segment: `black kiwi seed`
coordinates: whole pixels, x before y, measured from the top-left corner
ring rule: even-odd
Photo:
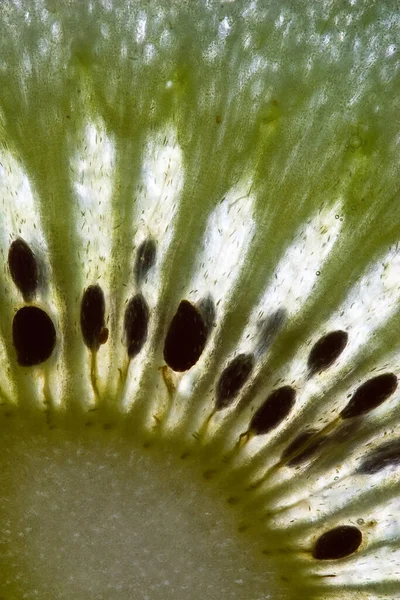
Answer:
[[[148,273],[150,269],[154,266],[156,259],[156,244],[154,240],[149,238],[142,242],[139,246],[137,250],[136,260],[134,269],[135,277],[137,284],[141,283]]]
[[[216,409],[220,410],[228,406],[238,394],[248,379],[254,366],[254,357],[250,354],[238,354],[228,365],[223,371],[220,376],[217,384],[216,395]]]
[[[265,434],[279,425],[290,412],[294,405],[296,393],[292,387],[288,386],[284,386],[273,391],[255,413],[251,419],[250,428],[256,435]]]
[[[344,331],[338,330],[329,333],[318,340],[311,349],[308,360],[308,367],[311,374],[324,370],[331,366],[338,358],[343,351],[347,344],[348,338],[348,333]]]
[[[341,417],[344,419],[356,417],[364,414],[372,410],[380,405],[393,394],[396,389],[398,384],[397,377],[391,373],[386,373],[370,379],[365,382],[356,390],[348,404],[341,413]]]
[[[368,474],[374,474],[382,470],[388,466],[396,465],[400,465],[400,440],[396,439],[385,443],[379,446],[370,453],[363,459],[357,473]]]
[[[95,284],[88,287],[84,292],[81,303],[81,310],[80,321],[83,338],[86,345],[91,351],[97,351],[104,339],[105,321],[105,301],[103,292],[99,285]]]
[[[197,362],[203,351],[207,340],[208,333],[205,321],[196,307],[186,300],[182,300],[179,305],[177,311],[171,321],[164,344],[164,359],[168,366],[175,371],[182,372],[188,370]]]
[[[12,331],[13,337],[13,341],[17,354],[18,363],[22,366],[32,366],[40,364],[49,358],[53,351],[56,341],[56,333],[54,325],[49,315],[43,310],[35,306],[25,306],[18,310],[14,317]]]
[[[17,238],[10,246],[8,256],[8,262],[10,273],[14,283],[22,294],[25,301],[31,300],[36,291],[38,283],[38,271],[36,259],[29,245],[21,238]]]
[[[149,313],[149,309],[146,301],[142,294],[138,293],[130,299],[125,312],[124,323],[124,330],[128,356],[132,359],[141,351],[146,341],[148,333]]]
[[[319,537],[312,552],[313,558],[320,560],[333,560],[343,558],[348,556],[355,552],[359,547],[362,541],[362,534],[360,530],[353,526],[339,526],[328,531]]]

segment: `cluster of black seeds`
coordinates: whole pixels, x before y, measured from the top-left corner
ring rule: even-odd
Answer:
[[[32,303],[38,291],[39,271],[35,255],[24,239],[18,238],[10,246],[8,257],[9,270],[13,281],[27,304],[17,311],[13,320],[13,342],[16,350],[18,363],[22,366],[40,365],[50,357],[56,344],[56,330],[48,313]],[[168,367],[177,372],[186,372],[197,363],[205,348],[216,318],[215,304],[209,295],[196,305],[183,298],[166,331],[163,356]],[[258,357],[268,349],[285,323],[287,313],[280,308],[261,324],[259,338],[253,353],[238,354],[225,366],[217,379],[214,412],[223,410],[232,405],[251,376]],[[128,301],[125,312],[123,329],[128,358],[132,359],[140,353],[147,339],[150,314],[149,307],[140,287],[156,260],[156,243],[149,237],[138,247],[134,269],[137,291]],[[361,383],[339,415],[340,423],[354,420],[378,407],[394,393],[398,385],[398,378],[392,373],[383,373]],[[81,302],[80,323],[83,341],[93,354],[108,340],[108,330],[105,324],[105,297],[100,285],[91,285],[84,291]],[[253,414],[247,432],[256,435],[267,434],[286,419],[295,406],[296,392],[292,386],[284,385],[272,391]],[[362,533],[356,526],[340,525],[323,533],[314,544],[312,555],[317,560],[334,560],[346,557],[358,550],[362,542]],[[337,330],[325,334],[312,347],[307,360],[308,378],[333,366],[348,344],[348,332]],[[281,454],[281,462],[288,467],[296,467],[314,456],[329,440],[329,435],[315,429],[307,429],[296,436]],[[356,473],[363,474],[374,474],[387,466],[400,464],[400,439],[381,444],[364,457]]]
[[[93,353],[97,352],[102,344],[106,343],[108,336],[108,330],[105,324],[105,301],[104,294],[100,286],[96,284],[88,287],[84,292],[81,303],[81,330],[85,344]],[[142,349],[147,339],[150,314],[149,307],[142,293],[139,291],[129,299],[125,312],[123,329],[128,358],[133,359]],[[156,244],[152,239],[148,239],[138,246],[134,268],[134,274],[136,285],[139,290],[149,271],[155,265],[156,255]]]
[[[34,305],[26,305],[19,309],[14,316],[12,329],[13,341],[16,350],[18,363],[22,366],[34,366],[42,363],[50,357],[56,344],[56,332],[52,320],[46,311]],[[21,293],[26,303],[32,301],[37,292],[39,282],[38,265],[34,254],[28,244],[22,238],[18,238],[11,244],[8,255],[8,263],[11,276],[16,286]]]

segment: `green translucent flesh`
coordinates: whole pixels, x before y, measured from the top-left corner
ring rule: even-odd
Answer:
[[[248,549],[254,549],[254,574],[239,598],[260,598],[259,574],[268,571],[264,592],[274,597],[393,598],[399,595],[400,556],[393,550],[399,526],[398,481],[395,470],[364,478],[352,474],[366,450],[397,434],[396,395],[315,461],[297,469],[273,469],[285,447],[300,430],[329,426],[346,403],[345,398],[360,382],[379,371],[398,372],[399,294],[396,248],[399,237],[399,64],[397,42],[399,22],[395,2],[356,3],[224,2],[153,3],[99,2],[6,2],[0,8],[0,200],[4,217],[0,230],[1,253],[5,260],[10,242],[19,234],[33,244],[46,275],[36,302],[49,310],[58,331],[58,345],[50,360],[40,368],[22,369],[17,365],[9,327],[16,308],[23,305],[6,267],[1,271],[0,320],[4,425],[14,444],[40,431],[51,454],[56,430],[72,444],[88,436],[98,445],[120,431],[123,448],[146,452],[143,444],[170,448],[178,466],[185,455],[195,483],[235,505],[237,527],[246,528]],[[231,282],[227,289],[203,285],[217,303],[217,326],[191,380],[171,396],[159,371],[166,328],[181,298],[196,296],[199,251],[204,250],[212,274],[217,272],[213,246],[207,235],[210,219],[226,201],[232,204],[223,221],[226,250],[237,228],[243,228],[242,259],[217,276]],[[269,351],[257,360],[257,373],[233,407],[213,417],[207,426],[216,378],[240,344],[253,310],[275,281],[278,299],[261,307],[265,317],[279,308],[288,310],[288,319]],[[145,228],[162,249],[150,287],[152,320],[144,361],[130,365],[125,388],[120,380],[128,365],[121,342],[124,305],[135,289],[132,270],[137,237]],[[246,431],[252,412],[275,385],[293,384],[298,394],[296,409],[278,429],[233,451],[240,434]],[[90,379],[91,359],[78,328],[81,291],[96,282],[105,290],[110,339],[98,352],[95,378]],[[312,560],[309,550],[325,528],[362,519],[364,544],[356,555],[327,565]],[[352,351],[347,359],[307,383],[304,370],[311,345],[330,329],[348,329]],[[3,541],[7,549],[0,576],[6,598],[21,598],[31,584],[16,577],[16,542]],[[3,523],[9,519],[20,471],[8,468],[10,453],[3,450]],[[167,172],[161,191],[151,192],[149,187],[161,150],[176,147],[178,168]],[[33,213],[25,209],[21,179],[26,174],[33,194]],[[141,209],[159,192],[153,215],[141,219]],[[44,576],[42,592],[36,571],[38,598],[55,593]],[[168,204],[168,189],[173,190],[170,211],[160,225],[156,216]],[[96,131],[97,157],[85,134],[89,125]],[[79,183],[93,192],[83,203],[76,190]],[[264,484],[247,493],[245,488],[268,472]],[[293,249],[295,269],[288,269],[285,255]],[[103,597],[81,589],[80,598]],[[20,460],[38,449],[21,449]],[[2,443],[5,450],[12,444],[5,433]],[[158,470],[163,451],[153,455]],[[112,159],[106,159],[106,143],[112,147]],[[310,227],[312,242],[302,247]],[[278,291],[290,279],[287,295]],[[250,332],[249,352],[257,340]],[[46,475],[39,463],[37,480]],[[151,143],[156,150],[151,168]]]

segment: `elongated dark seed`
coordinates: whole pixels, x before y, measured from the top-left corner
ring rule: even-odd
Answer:
[[[313,347],[310,352],[308,360],[308,367],[311,374],[324,370],[331,366],[338,358],[343,351],[347,344],[348,338],[348,333],[344,331],[338,330],[329,333],[318,340]]]
[[[240,354],[234,358],[222,372],[217,384],[216,395],[216,407],[218,411],[228,406],[238,394],[248,379],[254,366],[254,357],[250,354]]]
[[[361,385],[355,392],[347,405],[341,413],[343,419],[356,417],[364,414],[372,410],[380,405],[394,393],[398,384],[397,377],[391,373],[386,373],[368,380]]]
[[[35,293],[38,283],[38,271],[36,259],[32,251],[26,242],[21,238],[17,238],[10,246],[8,256],[8,262],[11,276],[15,285],[22,294],[25,301],[31,300]]]
[[[83,294],[81,305],[81,314],[80,319],[81,329],[84,341],[87,347],[93,351],[97,351],[102,343],[103,335],[103,331],[105,324],[105,301],[103,292],[99,285],[95,284],[88,287]]]
[[[169,367],[175,371],[182,372],[191,368],[199,359],[204,349],[207,339],[207,328],[202,316],[195,306],[186,300],[182,300],[170,324],[164,346],[164,359]]]
[[[150,269],[154,266],[156,259],[156,244],[154,240],[150,238],[148,238],[141,243],[138,248],[137,251],[135,266],[134,270],[136,282],[141,283],[148,273]]]
[[[346,557],[354,553],[359,547],[362,541],[362,535],[360,530],[353,526],[339,526],[328,531],[319,537],[312,553],[314,558],[320,560],[333,560]]]
[[[288,415],[294,406],[296,393],[292,387],[288,386],[284,386],[273,391],[266,400],[254,414],[250,424],[250,428],[256,435],[265,434],[280,424]]]
[[[147,303],[142,294],[139,293],[132,297],[127,306],[124,319],[124,330],[128,356],[132,359],[141,351],[146,341],[148,333],[149,313],[149,309]]]
[[[400,440],[396,439],[385,443],[375,449],[371,452],[363,459],[357,472],[364,474],[374,474],[384,469],[389,466],[400,465]]]
[[[35,306],[25,306],[18,310],[14,317],[12,330],[13,336],[13,341],[17,354],[17,361],[22,366],[34,366],[42,363],[50,357],[55,346],[56,340],[56,333],[54,325],[49,315],[43,310]]]

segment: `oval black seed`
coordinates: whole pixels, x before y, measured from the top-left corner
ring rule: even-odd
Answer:
[[[251,419],[250,428],[256,435],[265,434],[280,424],[290,412],[294,405],[296,393],[292,387],[288,386],[284,386],[273,391],[266,400],[255,413]]]
[[[362,415],[372,410],[380,405],[393,394],[396,389],[398,384],[397,377],[391,373],[386,373],[368,380],[361,385],[355,392],[347,405],[341,413],[342,419],[352,418]]]
[[[347,344],[348,338],[348,333],[344,331],[338,330],[329,333],[318,340],[313,347],[310,352],[308,360],[308,367],[311,374],[324,370],[331,366],[338,358],[343,351]]]
[[[11,276],[15,285],[23,295],[25,301],[29,301],[34,296],[38,283],[38,271],[36,259],[32,251],[26,242],[21,238],[17,238],[10,246],[8,256],[8,262]]]
[[[333,560],[343,558],[348,556],[355,552],[359,547],[362,541],[362,535],[360,530],[353,526],[339,526],[328,531],[319,537],[312,552],[314,558],[320,560]]]
[[[156,258],[156,244],[154,240],[150,238],[148,238],[141,243],[138,248],[137,251],[135,266],[134,270],[136,282],[141,283],[148,273],[150,269],[154,266]]]
[[[139,293],[132,297],[127,306],[124,319],[124,330],[128,356],[132,359],[141,351],[146,341],[148,333],[149,313],[149,309],[147,303],[142,294]]]
[[[188,370],[197,362],[203,351],[207,340],[207,328],[202,316],[195,306],[186,300],[182,300],[179,305],[169,327],[164,346],[164,359],[169,367],[176,371],[182,372]]]
[[[95,284],[88,287],[85,291],[82,298],[80,319],[81,329],[84,341],[87,347],[92,350],[97,351],[102,343],[103,331],[105,323],[105,301],[103,292],[99,285]]]
[[[25,306],[18,310],[14,317],[12,330],[14,346],[16,350],[18,363],[22,366],[31,366],[40,364],[49,358],[53,351],[56,341],[56,333],[54,325],[49,315],[43,310],[35,306]]]
[[[237,395],[248,379],[254,366],[254,359],[253,355],[247,354],[238,354],[222,372],[217,384],[216,395],[216,406],[217,410],[221,410],[229,405]]]
[[[395,465],[395,466],[400,465],[400,439],[392,440],[378,447],[365,457],[357,472],[364,474],[374,474],[387,467]]]

